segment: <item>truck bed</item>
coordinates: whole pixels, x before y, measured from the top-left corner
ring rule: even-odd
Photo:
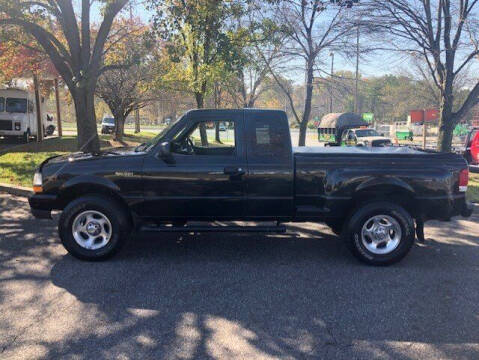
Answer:
[[[468,166],[460,155],[406,147],[303,147],[294,148],[296,209],[298,218],[312,219],[316,216],[321,218],[336,217],[344,217],[354,203],[355,197],[381,198],[381,189],[389,196],[395,195],[399,199],[418,199],[430,213],[424,217],[447,217],[447,214],[440,214],[440,210],[454,204],[464,193],[454,192],[459,172]],[[376,187],[380,182],[381,188]]]

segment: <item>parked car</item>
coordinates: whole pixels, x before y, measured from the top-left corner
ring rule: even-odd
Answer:
[[[342,137],[341,141],[341,145],[350,146],[389,146],[393,144],[390,139],[379,134],[376,130],[369,128],[360,128],[358,129],[351,129],[344,131]]]
[[[134,148],[123,148],[97,153],[76,153],[48,158],[36,170],[33,182],[35,194],[29,198],[32,214],[39,218],[50,218],[52,210],[62,210],[59,222],[59,234],[64,247],[76,258],[91,260],[105,259],[119,250],[133,228],[143,231],[163,232],[248,231],[284,231],[283,222],[324,222],[340,235],[356,257],[369,264],[384,265],[399,261],[410,251],[415,239],[415,219],[419,230],[423,221],[434,219],[446,221],[456,215],[471,216],[472,208],[465,198],[468,181],[468,166],[461,155],[420,150],[404,147],[342,147],[292,148],[287,116],[283,111],[243,109],[238,110],[196,110],[188,112],[151,140]],[[199,143],[192,140],[206,123],[224,121],[231,123],[232,138],[230,142]],[[201,226],[190,222],[218,220],[276,221],[278,225],[248,227],[213,225]]]
[[[466,138],[466,146],[464,156],[468,163],[473,166],[479,166],[479,128],[472,128],[469,132]]]
[[[49,114],[46,114],[46,122],[44,123],[43,130],[45,136],[52,136],[55,130],[55,126],[53,123],[53,116]]]
[[[104,116],[101,123],[101,132],[102,134],[106,134],[113,133],[115,129],[115,120],[113,117],[109,116]]]

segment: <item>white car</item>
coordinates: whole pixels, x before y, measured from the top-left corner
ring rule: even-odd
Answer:
[[[110,116],[104,116],[101,123],[101,132],[102,134],[106,134],[113,133],[115,128],[115,121],[114,117]]]
[[[380,134],[375,130],[370,128],[356,128],[344,131],[342,136],[341,145],[354,146],[389,146],[392,144],[391,139],[385,137]]]

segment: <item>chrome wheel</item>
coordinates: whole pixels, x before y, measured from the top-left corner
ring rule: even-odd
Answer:
[[[72,226],[72,234],[77,244],[86,249],[91,250],[97,250],[107,245],[111,238],[112,234],[112,227],[110,221],[105,215],[98,211],[88,210],[80,213],[74,220]]]
[[[401,240],[402,234],[401,227],[398,221],[392,217],[387,215],[377,215],[368,219],[364,224],[362,228],[361,235],[362,244],[364,245],[367,250],[374,254],[388,254],[395,250],[398,246]]]

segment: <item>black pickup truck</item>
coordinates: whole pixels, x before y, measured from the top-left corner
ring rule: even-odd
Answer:
[[[292,148],[287,117],[283,111],[246,109],[242,110],[192,110],[171,124],[152,140],[135,148],[122,148],[97,153],[78,153],[50,158],[41,164],[34,176],[34,194],[29,200],[33,215],[40,218],[51,218],[51,210],[62,210],[59,222],[59,235],[66,249],[77,258],[91,260],[107,258],[117,251],[133,229],[163,232],[244,231],[284,231],[283,222],[324,222],[337,234],[342,237],[355,256],[369,264],[384,265],[398,261],[407,254],[415,240],[415,221],[419,226],[429,219],[448,220],[455,215],[471,216],[472,208],[465,198],[468,180],[468,169],[465,160],[457,154],[429,152],[403,147],[370,148],[366,147],[345,147]],[[228,221],[276,222],[275,226],[258,226],[217,225]],[[196,222],[213,224],[205,226]]]

